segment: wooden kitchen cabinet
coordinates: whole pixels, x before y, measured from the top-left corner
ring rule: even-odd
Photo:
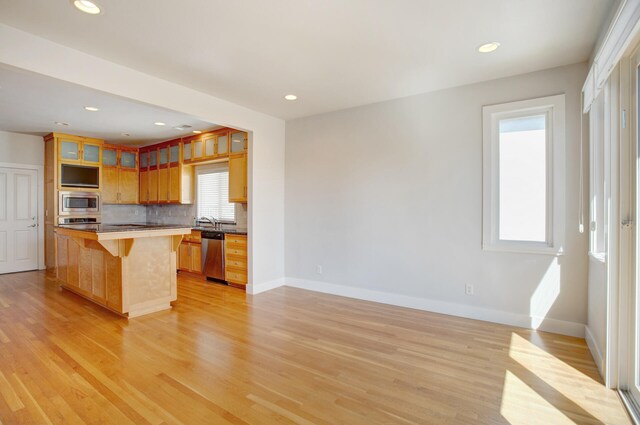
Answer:
[[[106,204],[137,204],[139,201],[139,186],[138,165],[137,161],[138,155],[137,149],[108,145],[104,145],[102,160],[103,173],[102,196],[102,202]]]
[[[245,287],[247,283],[247,269],[247,236],[243,235],[225,234],[225,280],[235,286]]]
[[[148,184],[148,203],[152,204],[158,202],[158,176],[157,149],[149,149]]]
[[[52,134],[56,138],[58,145],[58,161],[66,163],[72,163],[84,165],[100,166],[102,161],[102,150],[104,143],[102,140],[78,136],[55,133]]]
[[[149,199],[149,186],[148,163],[149,153],[146,149],[141,149],[139,154],[140,158],[139,181],[139,202],[142,204],[147,204]]]
[[[202,262],[201,232],[193,230],[191,235],[185,235],[178,249],[178,270],[192,273],[201,274],[202,272]]]
[[[224,128],[217,130],[201,134],[183,139],[182,149],[183,155],[183,163],[188,164],[205,162],[228,157],[229,151],[230,129]]]
[[[229,202],[247,203],[247,153],[242,153],[240,154],[230,154],[229,159]]]
[[[233,131],[230,133],[231,145],[231,154],[236,153],[247,152],[248,148],[248,133],[241,131]]]
[[[193,167],[183,165],[182,142],[180,138],[171,141],[145,148],[141,152],[140,186],[141,184],[140,202],[147,204],[191,204],[194,200],[194,190]]]

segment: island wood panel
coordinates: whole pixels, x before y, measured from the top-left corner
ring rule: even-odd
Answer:
[[[172,246],[173,242],[172,237],[155,237],[135,239],[131,250],[127,256],[121,258],[123,289],[123,299],[130,318],[153,311],[169,308],[169,303],[176,300],[176,252]]]
[[[170,308],[170,303],[176,299],[176,252],[184,233],[191,229],[167,229],[130,232],[116,232],[101,234],[79,230],[58,228],[56,234],[56,242],[59,246],[58,271],[57,276],[63,287],[79,294],[122,315],[133,317]]]

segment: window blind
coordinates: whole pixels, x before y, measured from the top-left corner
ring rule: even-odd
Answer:
[[[197,203],[198,217],[211,216],[220,221],[235,221],[235,204],[229,202],[229,175],[228,170],[213,170],[205,172],[199,172],[197,176]]]

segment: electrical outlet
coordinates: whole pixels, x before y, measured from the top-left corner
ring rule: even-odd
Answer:
[[[473,284],[466,284],[465,287],[465,294],[468,295],[474,295],[474,288]]]
[[[322,275],[323,271],[323,267],[321,265],[317,265],[316,272],[317,274]]]

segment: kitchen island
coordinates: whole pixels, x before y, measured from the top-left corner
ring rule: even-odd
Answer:
[[[86,298],[119,314],[130,318],[171,308],[171,302],[176,300],[177,291],[176,262],[176,251],[184,235],[192,233],[190,226],[129,224],[125,225],[60,225],[55,228],[57,277],[62,287]]]

